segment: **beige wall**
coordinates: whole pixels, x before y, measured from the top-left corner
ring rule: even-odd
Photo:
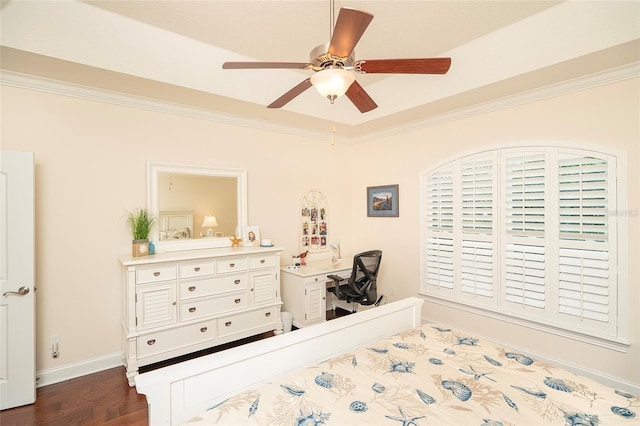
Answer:
[[[2,108],[2,150],[35,151],[36,172],[37,371],[48,370],[113,354],[121,350],[121,272],[118,258],[130,252],[130,237],[125,227],[126,212],[146,205],[147,161],[248,169],[248,223],[260,227],[261,236],[285,248],[283,259],[298,251],[297,222],[300,196],[308,189],[317,188],[325,192],[328,197],[334,235],[349,249],[351,198],[345,183],[350,181],[347,162],[349,149],[338,144],[331,146],[329,141],[311,141],[284,134],[261,131],[209,121],[159,113],[0,85]],[[49,348],[49,336],[60,335],[60,358],[52,359]]]
[[[384,249],[382,292],[392,295],[395,286],[395,299],[415,295],[419,289],[419,177],[420,173],[460,152],[467,152],[515,141],[561,140],[583,144],[599,144],[627,150],[629,177],[628,185],[629,259],[628,273],[630,289],[627,308],[630,314],[629,337],[632,344],[626,354],[577,342],[426,302],[423,312],[425,318],[450,324],[541,354],[607,374],[640,385],[640,335],[638,305],[640,301],[640,197],[640,79],[634,79],[456,121],[370,142],[361,153],[363,162],[382,165],[372,173],[354,175],[352,185],[355,199],[364,192],[367,185],[400,184],[400,220],[374,218],[360,220],[366,213],[363,205],[355,204],[352,216],[354,227],[355,245],[361,247],[376,246]]]
[[[426,318],[442,321],[540,353],[635,383],[640,384],[638,339],[639,261],[640,160],[639,79],[635,79],[511,108],[367,142],[366,147],[335,144],[210,121],[140,110],[10,87],[2,86],[2,150],[35,151],[36,163],[37,349],[37,371],[42,371],[114,354],[120,350],[121,278],[117,257],[128,253],[130,239],[124,225],[126,211],[146,205],[146,162],[151,161],[244,168],[248,169],[249,224],[260,226],[261,236],[285,248],[284,261],[298,250],[297,217],[300,196],[309,188],[318,188],[328,195],[333,239],[340,239],[344,254],[377,247],[385,250],[379,290],[393,300],[418,294],[419,280],[419,173],[456,153],[514,141],[553,139],[608,145],[627,150],[629,163],[629,217],[630,340],[634,343],[626,354],[587,345],[427,303],[423,313]],[[367,218],[365,202],[366,186],[400,184],[400,218]],[[61,337],[61,357],[55,360],[50,357],[48,339],[54,333]],[[360,164],[375,165],[349,173],[352,154]]]

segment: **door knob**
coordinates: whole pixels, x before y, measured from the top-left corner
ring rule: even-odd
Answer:
[[[30,291],[29,287],[23,286],[19,288],[18,291],[8,291],[4,293],[3,292],[3,297],[5,297],[9,295],[18,295],[22,296],[28,294]]]

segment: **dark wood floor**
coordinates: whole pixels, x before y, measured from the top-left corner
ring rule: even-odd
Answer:
[[[124,367],[119,367],[80,377],[51,385],[38,388],[36,400],[34,404],[2,411],[0,413],[0,426],[26,425],[120,425],[135,426],[148,424],[146,396],[137,394],[135,387],[129,387]],[[147,367],[142,371],[146,371],[194,357],[204,355],[272,336],[272,332],[264,334],[207,350]],[[327,311],[327,320],[350,313],[339,308],[335,311]]]

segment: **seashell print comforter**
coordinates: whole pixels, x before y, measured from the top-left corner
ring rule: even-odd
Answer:
[[[446,327],[425,324],[418,328],[396,335],[314,366],[290,374],[274,382],[264,384],[228,399],[191,420],[185,424],[230,425],[248,424],[313,426],[320,425],[396,425],[400,426],[443,425],[625,425],[638,424],[640,415],[640,396],[609,388],[592,380],[503,348],[492,342],[472,337]]]

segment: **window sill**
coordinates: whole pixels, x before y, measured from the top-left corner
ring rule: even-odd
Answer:
[[[555,327],[519,318],[513,316],[487,310],[434,296],[422,291],[418,293],[429,302],[475,314],[505,322],[556,335],[562,337],[601,347],[623,353],[626,353],[631,344],[628,340],[622,339],[606,338],[588,335],[581,333]]]

